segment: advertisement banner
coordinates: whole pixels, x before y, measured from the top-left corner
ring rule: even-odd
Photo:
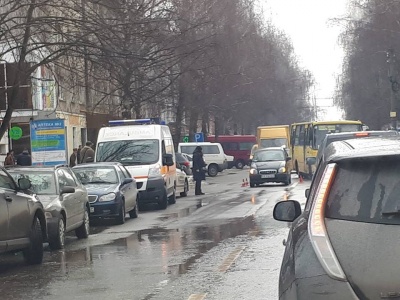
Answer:
[[[31,121],[30,125],[31,139],[32,165],[52,165],[67,164],[65,126],[65,121],[61,119],[55,119],[53,120],[41,120]]]

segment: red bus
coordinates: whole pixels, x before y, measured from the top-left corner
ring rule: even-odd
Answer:
[[[245,165],[249,164],[249,159],[251,150],[253,145],[257,143],[255,135],[223,135],[218,137],[217,142],[215,136],[207,136],[207,142],[216,142],[221,144],[224,150],[225,154],[233,156],[234,160],[233,165],[237,167],[235,168],[242,169]]]

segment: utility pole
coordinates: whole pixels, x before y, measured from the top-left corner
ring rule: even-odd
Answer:
[[[397,82],[397,78],[396,57],[393,49],[389,49],[387,52],[387,62],[389,67],[388,72],[389,82],[390,80],[391,86],[391,106],[390,111],[391,125],[391,129],[397,130],[397,94],[399,90],[399,83]]]

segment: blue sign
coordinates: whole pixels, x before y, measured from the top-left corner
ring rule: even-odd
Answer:
[[[53,120],[43,120],[31,121],[30,125],[32,160],[32,165],[50,165],[65,164],[67,163],[66,152],[66,145],[65,122],[61,119],[55,119]]]
[[[202,142],[206,141],[204,139],[204,133],[200,132],[202,133],[195,133],[195,142]]]

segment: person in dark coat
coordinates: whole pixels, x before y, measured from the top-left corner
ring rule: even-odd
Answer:
[[[22,166],[31,166],[32,162],[31,157],[29,153],[28,149],[24,149],[22,153],[18,155],[17,160],[17,165]]]
[[[92,148],[93,143],[89,141],[87,141],[85,147],[83,147],[80,153],[80,163],[82,163],[93,162],[95,153],[93,149]]]
[[[78,165],[81,161],[81,157],[80,153],[82,149],[82,145],[79,145],[77,151],[77,163]]]
[[[202,148],[198,145],[193,153],[193,179],[195,182],[195,195],[204,195],[204,194],[201,189],[201,181],[205,180],[205,172],[204,168],[208,165],[204,162]]]
[[[73,152],[70,157],[70,159],[69,166],[72,167],[76,166],[77,164],[77,156],[78,150],[79,149],[75,148],[74,147]]]

